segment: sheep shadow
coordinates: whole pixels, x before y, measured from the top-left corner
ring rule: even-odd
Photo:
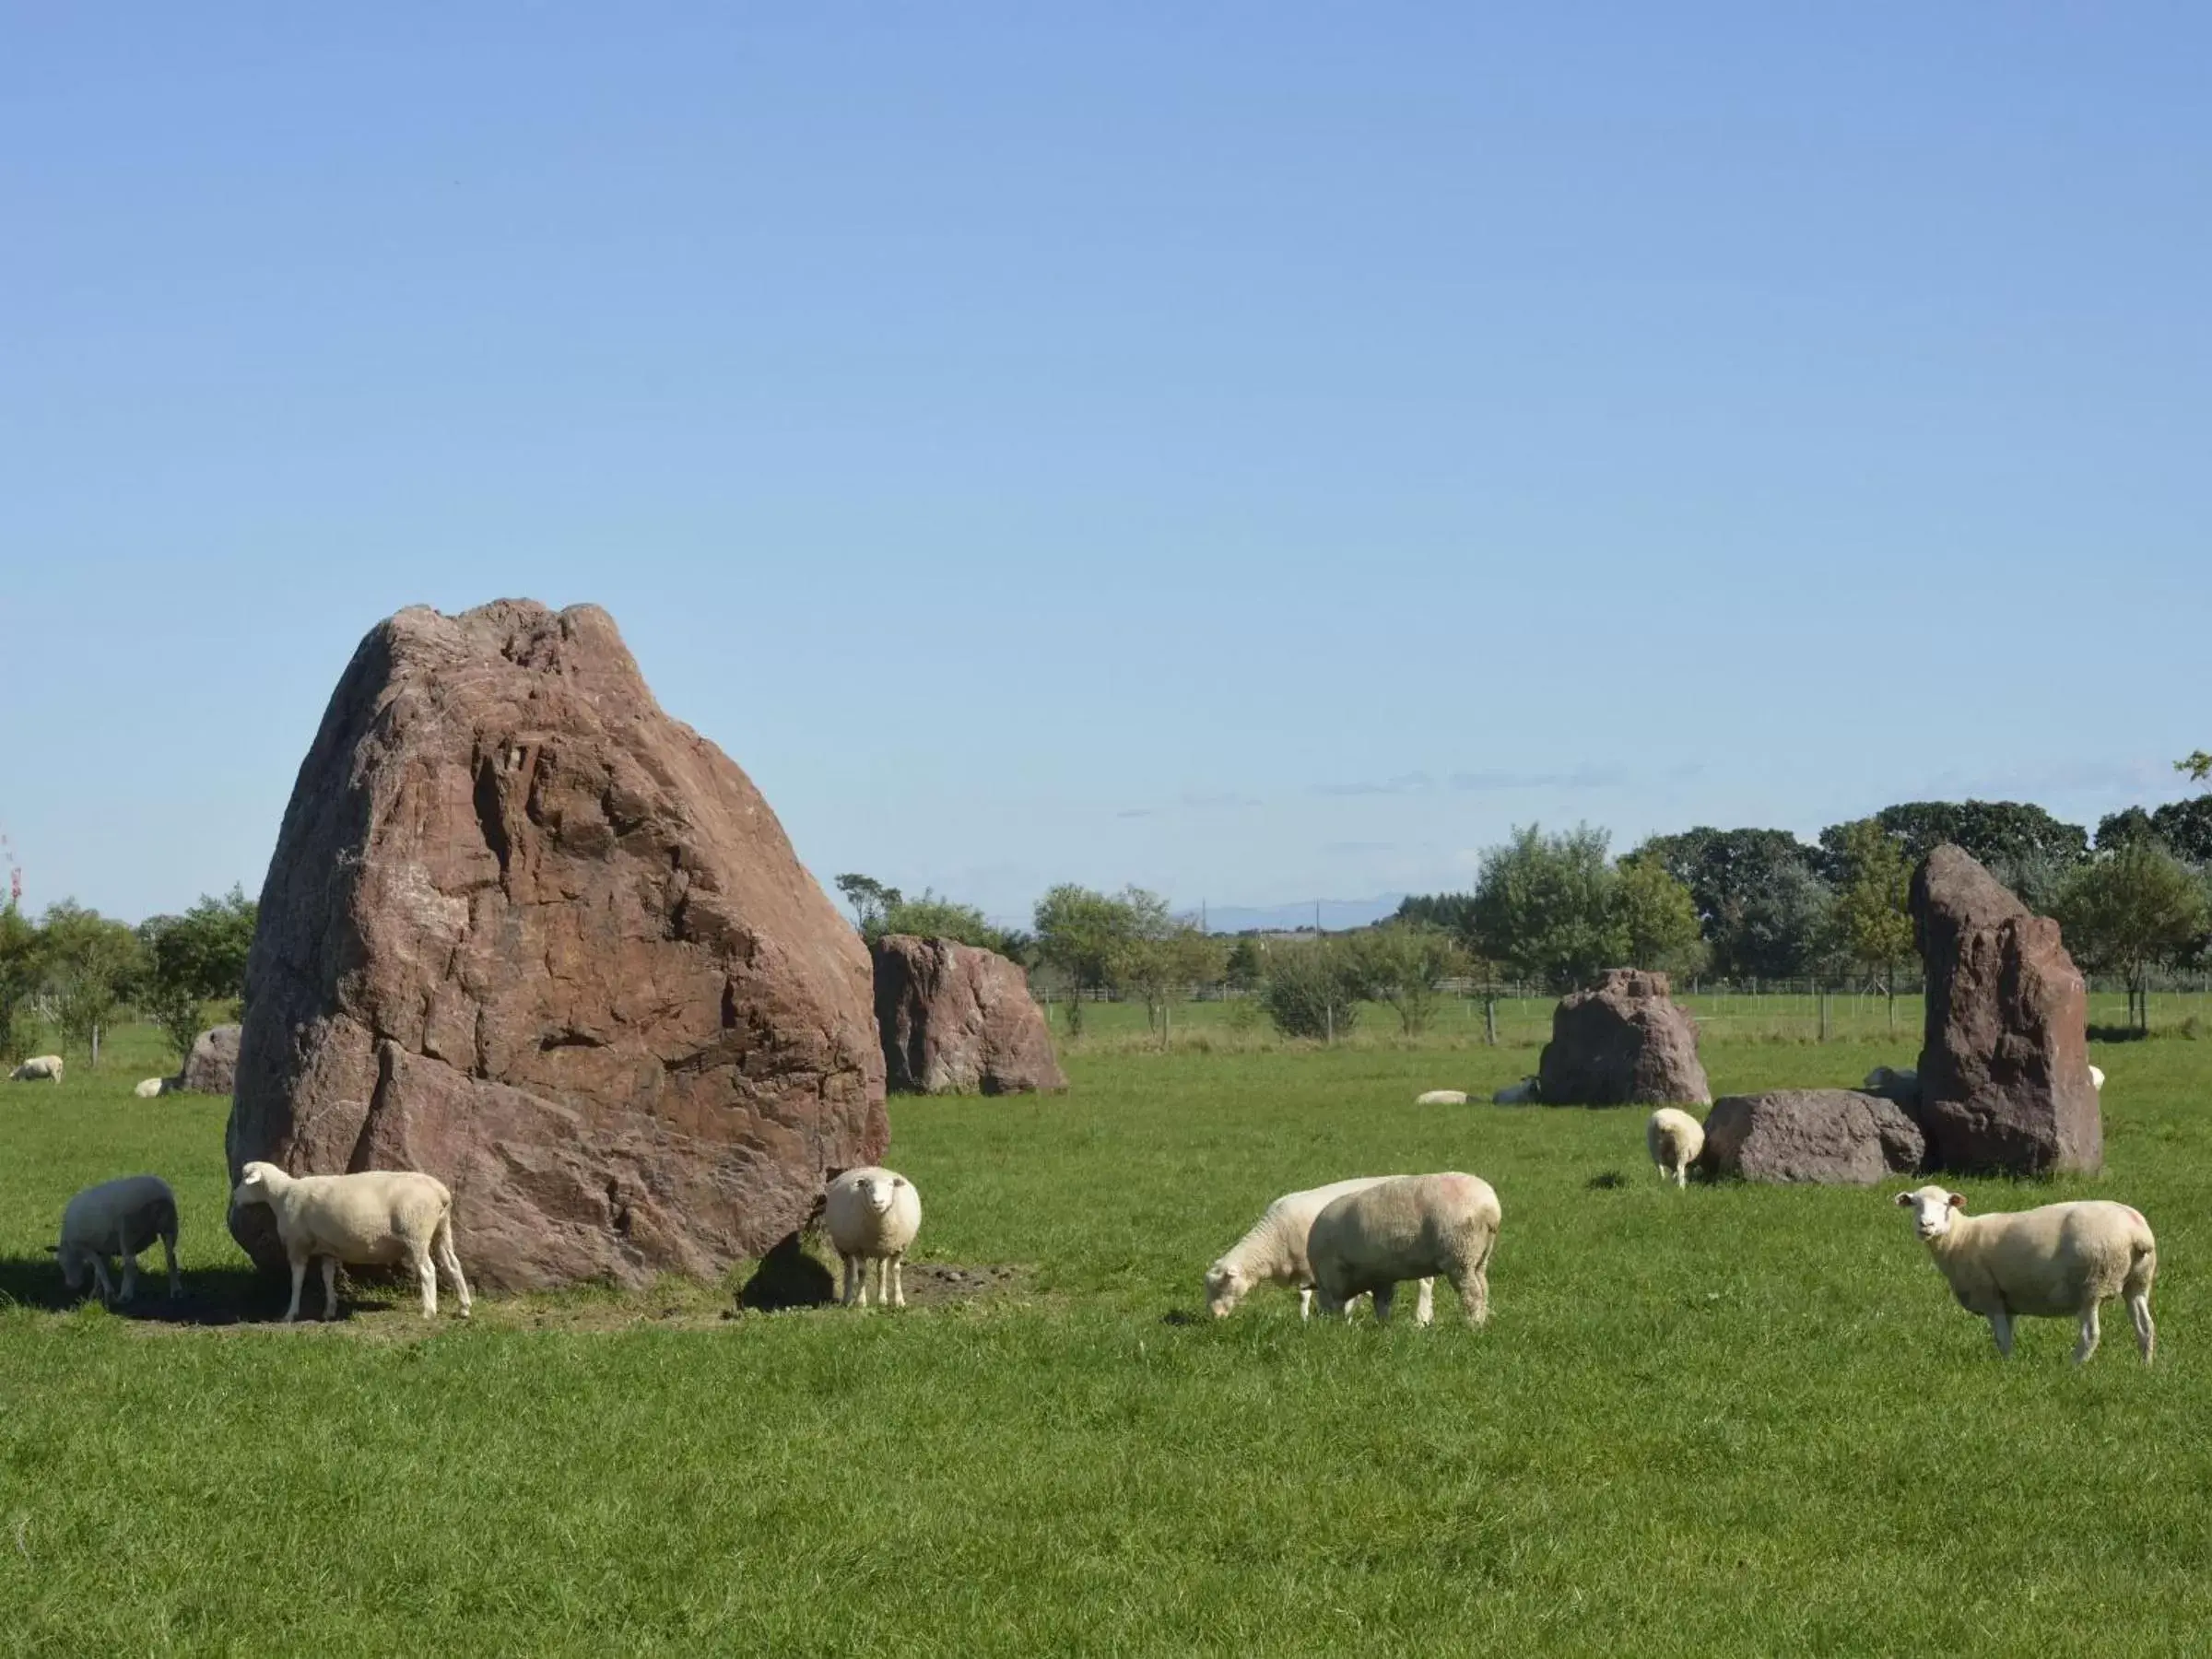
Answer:
[[[149,1256],[142,1256],[135,1298],[130,1303],[112,1302],[108,1311],[116,1317],[151,1324],[218,1326],[279,1322],[288,1300],[288,1286],[242,1265],[184,1271],[182,1294],[171,1298],[158,1246]],[[0,1306],[13,1305],[53,1312],[70,1312],[96,1297],[89,1279],[81,1290],[72,1291],[65,1285],[59,1265],[50,1253],[32,1256],[0,1258]]]
[[[772,1246],[737,1292],[737,1306],[747,1311],[771,1312],[830,1305],[839,1299],[836,1277],[825,1264],[806,1250],[802,1231],[793,1231]]]

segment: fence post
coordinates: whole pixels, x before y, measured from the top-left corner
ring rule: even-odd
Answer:
[[[1825,1043],[1829,1038],[1828,993],[1825,986],[1818,986],[1817,990],[1818,1004],[1818,1041]]]
[[[1485,1015],[1486,1041],[1488,1046],[1496,1047],[1498,1041],[1496,1019],[1496,1001],[1494,994],[1487,991],[1484,1001]]]

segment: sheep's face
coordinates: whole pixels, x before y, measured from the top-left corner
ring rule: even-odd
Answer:
[[[1217,1262],[1207,1270],[1205,1279],[1206,1300],[1209,1311],[1215,1318],[1226,1317],[1233,1310],[1251,1288],[1249,1277],[1241,1269],[1225,1262]]]
[[[81,1290],[88,1277],[89,1258],[81,1249],[65,1245],[56,1251],[65,1286],[72,1293]]]
[[[902,1177],[895,1175],[879,1175],[862,1178],[854,1184],[864,1203],[872,1213],[879,1216],[888,1214],[896,1199],[899,1190],[906,1184]]]
[[[1931,1184],[1911,1192],[1899,1194],[1894,1201],[1899,1206],[1913,1211],[1916,1233],[1923,1241],[1931,1241],[1941,1237],[1950,1230],[1954,1214],[1963,1209],[1965,1201],[1962,1195],[1948,1192],[1941,1186]]]
[[[232,1200],[234,1206],[268,1203],[269,1197],[265,1176],[275,1167],[262,1162],[250,1162],[244,1166],[240,1182],[234,1189]]]

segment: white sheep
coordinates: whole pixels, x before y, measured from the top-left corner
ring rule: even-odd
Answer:
[[[843,1267],[842,1303],[867,1306],[867,1272],[872,1263],[877,1270],[877,1305],[906,1306],[902,1284],[902,1258],[917,1233],[923,1216],[917,1189],[906,1177],[885,1169],[872,1166],[842,1172],[829,1185],[823,1218]]]
[[[1468,1097],[1465,1090],[1441,1089],[1427,1090],[1417,1097],[1415,1103],[1418,1105],[1461,1105],[1466,1103]]]
[[[1916,1068],[1894,1068],[1884,1065],[1872,1068],[1862,1085],[1865,1090],[1904,1105],[1911,1105],[1918,1100],[1919,1085]]]
[[[2106,1076],[2102,1069],[2092,1064],[2088,1067],[2093,1088],[2100,1093],[2105,1081]]]
[[[1536,1102],[1540,1098],[1538,1078],[1534,1075],[1525,1077],[1519,1082],[1499,1090],[1493,1095],[1493,1102],[1500,1104],[1521,1104]]]
[[[2078,1317],[2080,1335],[2074,1360],[2084,1363],[2100,1344],[2099,1304],[2112,1296],[2124,1296],[2143,1359],[2150,1362],[2156,1339],[2148,1299],[2156,1269],[2156,1245],[2150,1227],[2139,1211],[2105,1199],[2065,1202],[2022,1211],[1970,1217],[1963,1214],[1964,1197],[1932,1184],[1896,1195],[1897,1206],[1913,1210],[1916,1230],[1962,1307],[1987,1319],[2001,1358],[2009,1356],[2016,1316]]]
[[[15,1067],[11,1074],[11,1080],[18,1082],[50,1079],[57,1085],[63,1080],[65,1063],[62,1056],[54,1054],[29,1057]]]
[[[1653,1112],[1647,1124],[1646,1139],[1649,1154],[1664,1178],[1671,1180],[1679,1187],[1686,1187],[1688,1167],[1699,1159],[1704,1145],[1704,1128],[1694,1116],[1675,1107],[1662,1107]]]
[[[134,1094],[137,1099],[153,1099],[170,1092],[171,1078],[157,1077],[145,1079],[135,1086]]]
[[[66,1288],[73,1292],[81,1289],[88,1268],[101,1300],[132,1301],[136,1290],[139,1254],[159,1240],[163,1246],[172,1299],[182,1292],[177,1260],[178,1215],[173,1192],[162,1179],[149,1174],[117,1178],[79,1192],[65,1205],[55,1251]],[[108,1257],[122,1258],[120,1298],[116,1298],[109,1277]]]
[[[1308,1239],[1314,1218],[1335,1198],[1371,1187],[1393,1177],[1359,1177],[1288,1194],[1275,1199],[1246,1234],[1206,1271],[1205,1285],[1208,1309],[1216,1318],[1227,1316],[1253,1287],[1266,1282],[1299,1288],[1300,1319],[1310,1317],[1314,1283],[1308,1258]],[[1432,1318],[1433,1278],[1424,1277],[1420,1283],[1415,1320],[1425,1326]]]
[[[339,1265],[406,1265],[420,1285],[423,1317],[434,1317],[437,1310],[437,1268],[442,1267],[456,1287],[461,1318],[472,1314],[471,1294],[453,1247],[450,1192],[441,1182],[420,1172],[375,1171],[335,1175],[291,1175],[273,1164],[247,1162],[233,1194],[234,1205],[266,1204],[271,1209],[291,1269],[291,1296],[284,1322],[297,1320],[307,1267],[313,1257],[322,1256],[325,1321],[337,1318],[335,1278]]]
[[[1391,1178],[1334,1199],[1317,1216],[1309,1235],[1308,1254],[1323,1314],[1347,1313],[1354,1297],[1371,1291],[1377,1323],[1387,1322],[1396,1283],[1411,1277],[1442,1277],[1458,1291],[1466,1318],[1478,1326],[1488,1317],[1487,1271],[1502,1217],[1496,1193],[1481,1179],[1459,1171]]]

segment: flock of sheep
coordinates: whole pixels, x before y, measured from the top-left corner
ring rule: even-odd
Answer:
[[[1376,1320],[1387,1321],[1397,1283],[1418,1279],[1418,1324],[1431,1323],[1433,1277],[1443,1277],[1457,1289],[1469,1322],[1481,1325],[1488,1314],[1488,1266],[1502,1218],[1496,1193],[1472,1174],[1445,1174],[1356,1178],[1278,1197],[1205,1276],[1206,1300],[1215,1318],[1227,1316],[1253,1287],[1273,1282],[1299,1289],[1301,1318],[1309,1316],[1317,1295],[1324,1313],[1347,1313],[1354,1298],[1371,1293]],[[2067,1201],[2018,1212],[1967,1217],[1964,1196],[1933,1184],[1896,1195],[1895,1204],[1913,1211],[1916,1231],[1961,1307],[1988,1320],[1999,1355],[2009,1358],[2016,1317],[2074,1317],[2080,1323],[2075,1362],[2085,1362],[2100,1345],[2100,1304],[2116,1296],[2124,1299],[2144,1362],[2152,1359],[2156,1335],[2148,1300],[2157,1265],[2156,1241],[2146,1218],[2127,1205],[2103,1200]],[[1646,1121],[1646,1147],[1663,1179],[1681,1187],[1704,1147],[1703,1126],[1687,1111],[1661,1106]],[[1867,1088],[1912,1086],[1912,1074],[1877,1067]],[[1463,1090],[1430,1090],[1418,1097],[1418,1104],[1465,1103]],[[1534,1098],[1519,1086],[1496,1097]],[[2104,1074],[2091,1066],[2093,1083],[2101,1090]]]

